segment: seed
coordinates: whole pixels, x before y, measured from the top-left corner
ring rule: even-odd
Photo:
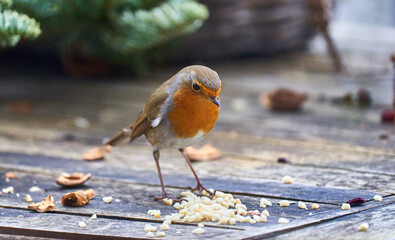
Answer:
[[[163,202],[168,205],[172,205],[173,201],[174,200],[166,198],[162,200],[164,201]]]
[[[192,232],[195,234],[201,234],[205,232],[205,230],[204,229],[199,227],[199,228],[194,229]]]
[[[165,232],[161,231],[159,232],[157,232],[156,235],[158,237],[164,237],[165,236]]]
[[[319,204],[315,203],[312,204],[312,209],[318,209],[319,208]]]
[[[301,201],[298,202],[298,207],[302,209],[308,210],[306,204]]]
[[[290,203],[288,200],[281,200],[279,203],[280,207],[288,207]]]
[[[146,236],[151,238],[155,237],[154,233],[152,232],[147,232]]]
[[[269,212],[267,211],[269,210],[264,210],[263,212],[262,210],[261,217],[262,215],[266,216],[270,216]]]
[[[279,218],[278,221],[278,223],[282,224],[286,224],[289,223],[289,220],[285,218]]]
[[[375,195],[374,198],[375,201],[382,201],[382,196],[378,195]]]
[[[85,222],[81,221],[78,223],[79,227],[84,228],[87,226]]]
[[[368,230],[369,226],[369,224],[367,223],[363,223],[358,227],[358,231],[364,231]]]
[[[284,184],[292,184],[293,182],[293,181],[292,177],[288,176],[285,176],[285,178],[284,176],[282,180]]]
[[[110,196],[106,197],[103,197],[102,199],[104,203],[111,203],[113,198]]]
[[[341,207],[342,210],[347,210],[351,209],[351,207],[349,203],[343,203]]]
[[[154,232],[158,229],[150,224],[146,224],[144,228],[144,231],[147,232]]]
[[[25,197],[25,201],[30,202],[32,201],[32,199],[30,195],[28,193]]]
[[[93,220],[97,219],[97,215],[95,214],[93,214],[90,219]]]

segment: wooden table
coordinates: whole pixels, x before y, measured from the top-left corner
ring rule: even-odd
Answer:
[[[329,60],[321,56],[295,55],[274,60],[218,64],[211,67],[217,70],[223,80],[223,91],[221,95],[221,114],[213,132],[200,144],[209,143],[223,151],[223,155],[219,160],[208,162],[193,162],[194,166],[206,186],[230,193],[239,198],[251,209],[263,210],[259,206],[259,198],[266,197],[275,204],[267,209],[271,214],[266,223],[227,225],[206,222],[206,232],[201,235],[192,234],[197,224],[173,224],[166,234],[166,239],[266,239],[387,239],[395,237],[395,126],[380,124],[380,111],[390,105],[392,97],[392,72],[389,64],[368,65],[370,56],[351,62],[348,66],[354,78],[341,77],[328,70]],[[145,238],[144,225],[148,223],[159,226],[164,219],[155,219],[147,214],[148,209],[161,209],[162,216],[176,211],[173,207],[154,201],[152,197],[161,193],[150,146],[141,138],[131,145],[124,145],[115,149],[103,161],[87,162],[82,160],[81,155],[134,120],[152,90],[177,70],[167,69],[148,79],[131,80],[123,77],[100,80],[79,81],[61,77],[48,77],[49,79],[31,79],[35,77],[3,77],[0,83],[0,188],[13,186],[16,193],[0,195],[0,238],[17,239],[35,238],[112,239]],[[309,98],[301,112],[288,113],[270,112],[259,104],[259,94],[272,90],[279,86],[286,86],[308,93]],[[195,182],[185,162],[177,151],[162,151],[161,162],[165,183],[171,195],[176,196],[187,186],[194,186]],[[371,90],[374,101],[370,107],[331,104],[330,98],[351,91],[355,93],[361,86]],[[93,187],[97,195],[87,206],[77,208],[61,206],[60,199],[64,193]],[[70,190],[56,186],[55,179],[62,171],[92,173],[93,177],[83,187]],[[55,197],[56,212],[40,213],[27,210],[24,198],[28,192],[36,202],[51,194]],[[340,204],[357,197],[366,198],[366,204],[341,211]],[[11,170],[20,177],[6,182],[3,175]],[[371,226],[367,232],[357,232],[358,226],[366,221]],[[284,198],[295,203],[288,207],[279,207],[277,203]],[[294,178],[294,184],[283,184],[281,179],[288,174]],[[309,211],[296,207],[299,200],[308,204]],[[101,199],[105,196],[112,196],[115,201],[106,205]],[[24,102],[20,108],[14,103],[26,99],[32,106],[31,110]],[[43,190],[31,193],[27,190],[33,186],[38,186]],[[278,224],[280,216],[290,220],[289,224]],[[288,159],[290,163],[277,163],[279,156]],[[320,209],[312,210],[310,205],[315,202],[320,204]],[[382,202],[372,200],[375,194],[383,196]],[[88,119],[89,126],[80,121],[77,117]],[[80,220],[88,225],[83,229],[78,226]],[[92,214],[97,214],[97,220],[88,220]]]

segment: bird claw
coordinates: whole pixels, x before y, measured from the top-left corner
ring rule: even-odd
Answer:
[[[199,191],[201,194],[204,190],[205,191],[211,196],[214,196],[214,193],[205,188],[202,184],[198,183],[196,187],[194,188],[190,187],[189,189],[193,192],[195,191]]]
[[[178,202],[180,202],[186,199],[182,199],[183,196],[179,196],[176,198],[172,198],[168,197],[166,193],[165,193],[160,197],[155,197],[154,200],[157,201],[163,201],[165,199],[172,199],[173,203]]]

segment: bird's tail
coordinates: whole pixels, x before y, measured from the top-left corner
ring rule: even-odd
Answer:
[[[108,140],[103,143],[105,145],[116,146],[131,140],[132,132],[134,125],[132,125],[125,128],[120,132]]]

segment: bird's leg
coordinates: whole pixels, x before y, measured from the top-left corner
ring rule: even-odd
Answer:
[[[167,194],[165,190],[165,188],[163,182],[161,171],[159,163],[159,158],[160,156],[159,149],[154,149],[153,154],[154,159],[156,164],[157,169],[159,178],[160,180],[162,191],[162,197],[159,197],[155,198],[155,201],[162,200],[166,198],[167,198]]]
[[[184,149],[179,149],[179,150],[186,160],[197,182],[197,186],[196,187],[191,189],[193,191],[199,190],[197,191],[202,192],[204,190],[209,194],[212,196],[213,196],[213,193],[204,187],[201,182],[192,166],[192,165],[188,157],[184,151]]]
[[[162,191],[162,195],[161,197],[157,197],[153,200],[157,201],[160,201],[164,199],[168,198],[163,182],[163,180],[159,163],[159,158],[160,156],[159,149],[155,149],[153,152],[153,156],[155,161],[158,173],[159,178],[160,180]],[[174,203],[175,202],[180,202],[184,199],[178,198],[174,199],[172,199]]]

